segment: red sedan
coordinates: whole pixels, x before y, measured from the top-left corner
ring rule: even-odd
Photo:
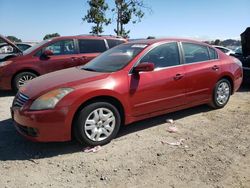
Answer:
[[[231,95],[240,87],[242,80],[242,65],[237,59],[228,56],[208,45],[194,41],[178,39],[156,39],[150,40],[136,41],[120,45],[107,51],[83,66],[62,70],[42,76],[33,80],[21,88],[14,100],[11,111],[17,130],[23,135],[31,140],[44,142],[53,141],[68,141],[74,136],[79,142],[91,145],[100,145],[108,143],[115,137],[121,125],[126,125],[136,121],[170,112],[203,104],[209,104],[215,108],[221,108],[226,105]]]

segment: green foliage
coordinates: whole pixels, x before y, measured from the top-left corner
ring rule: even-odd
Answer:
[[[22,40],[17,38],[18,37],[12,36],[7,36],[6,39],[7,37],[10,41],[15,42],[22,42]]]
[[[44,40],[45,40],[55,37],[59,37],[61,35],[57,33],[53,33],[51,34],[46,34],[43,39]]]
[[[221,41],[218,39],[217,38],[214,42],[214,45],[220,45]]]
[[[114,30],[117,35],[119,36],[128,37],[128,35],[130,31],[128,30],[127,32],[124,28],[124,24],[125,25],[132,21],[133,24],[140,22],[142,18],[143,18],[145,14],[144,15],[143,9],[148,8],[144,5],[143,0],[115,0],[115,5],[116,7],[111,10],[117,15],[116,23],[117,21],[117,26],[115,30]]]
[[[108,9],[108,4],[104,2],[106,1],[104,0],[88,0],[88,5],[89,3],[90,8],[87,12],[87,13],[82,20],[87,22],[90,23],[94,23],[94,26],[92,26],[92,30],[90,33],[98,35],[102,33],[103,33],[103,25],[105,24],[106,26],[110,24],[112,19],[106,18],[106,14],[105,14]]]

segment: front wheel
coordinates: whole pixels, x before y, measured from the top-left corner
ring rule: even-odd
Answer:
[[[37,77],[37,75],[31,72],[22,72],[18,74],[17,74],[14,79],[13,82],[13,89],[16,93],[20,87],[21,87],[29,81]]]
[[[116,136],[119,130],[121,122],[121,118],[119,112],[116,107],[111,104],[107,102],[97,102],[88,105],[81,110],[78,114],[75,122],[74,129],[74,134],[76,138],[79,142],[83,144],[84,143],[88,145],[94,146],[107,144],[109,142]]]
[[[213,92],[213,97],[211,106],[215,108],[222,108],[226,105],[229,100],[231,93],[232,87],[230,82],[226,79],[222,79],[217,82]]]

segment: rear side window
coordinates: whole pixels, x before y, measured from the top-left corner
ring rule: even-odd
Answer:
[[[210,59],[218,59],[218,57],[217,53],[215,49],[209,47],[209,49],[208,47],[209,51]]]
[[[125,43],[123,42],[125,41],[121,40],[107,39],[108,44],[109,48],[112,48],[120,44]]]
[[[100,40],[84,39],[80,39],[79,42],[79,49],[80,53],[99,53],[103,52],[107,50],[106,47],[104,40]]]
[[[207,47],[202,45],[190,43],[182,43],[184,53],[185,61],[187,64],[190,63],[205,61],[210,60],[209,55]]]
[[[147,62],[154,63],[155,68],[159,68],[166,67],[175,66],[180,64],[179,52],[178,47],[176,42],[172,43],[167,43],[156,47],[147,53],[140,61],[140,63]]]

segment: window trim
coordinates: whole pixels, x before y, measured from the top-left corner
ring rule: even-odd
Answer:
[[[169,68],[175,67],[183,65],[183,60],[181,52],[180,54],[180,49],[179,42],[177,41],[169,41],[165,42],[162,42],[153,44],[151,48],[147,49],[142,55],[134,64],[129,71],[129,74],[133,74],[133,69],[140,63],[141,59],[151,51],[157,47],[158,47],[165,44],[171,43],[175,43],[177,44],[177,48],[179,56],[179,64],[177,65],[165,67],[162,67],[154,69],[153,72],[155,71],[159,71],[164,69]]]
[[[217,55],[217,58],[215,59],[210,59],[210,54],[208,49],[207,48],[209,55],[209,60],[207,61],[202,61],[190,63],[187,64],[185,61],[184,51],[183,48],[182,43],[186,43],[181,41],[180,41],[171,41],[166,42],[162,42],[154,44],[152,48],[146,50],[142,56],[136,61],[129,71],[128,74],[131,75],[133,74],[133,70],[139,63],[142,58],[150,51],[156,47],[162,44],[170,43],[172,42],[176,42],[178,44],[178,48],[180,57],[180,64],[178,65],[168,67],[164,67],[155,69],[151,72],[158,71],[160,71],[165,69],[174,68],[176,67],[190,65],[199,63],[210,62],[218,61],[220,58],[219,54],[215,48],[208,46],[200,44],[197,44],[198,45],[205,46],[205,47],[214,49]],[[188,42],[186,42],[191,44],[195,44],[197,43]],[[143,73],[147,73],[145,72],[142,72],[139,74]]]

